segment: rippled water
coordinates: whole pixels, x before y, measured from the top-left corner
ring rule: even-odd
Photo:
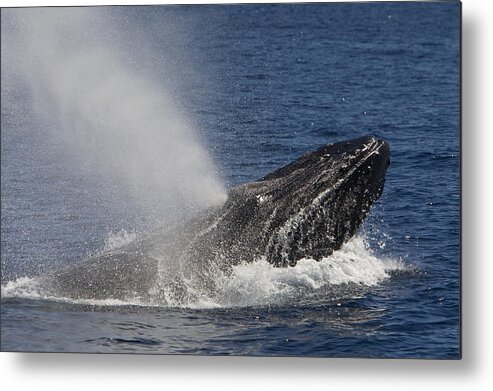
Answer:
[[[273,269],[262,261],[237,267],[232,277],[224,280],[220,295],[194,304],[193,308],[174,308],[131,302],[76,302],[40,294],[34,278],[106,248],[126,243],[160,221],[160,214],[141,213],[116,177],[99,173],[97,163],[76,158],[35,114],[29,92],[21,80],[9,77],[8,51],[13,49],[4,30],[11,27],[2,12],[2,286],[1,333],[2,350],[277,355],[456,358],[460,355],[459,127],[459,5],[454,3],[346,4],[149,7],[98,9],[112,18],[131,60],[144,41],[150,56],[139,58],[137,68],[159,88],[166,88],[200,136],[228,186],[254,180],[322,144],[373,133],[389,142],[393,154],[383,196],[375,205],[361,233],[340,252],[319,263],[308,260],[292,269]]]

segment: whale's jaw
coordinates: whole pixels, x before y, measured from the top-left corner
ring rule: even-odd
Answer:
[[[318,260],[329,255],[355,234],[368,213],[371,205],[382,194],[387,167],[390,163],[390,149],[387,143],[372,137],[365,137],[354,140],[327,145],[268,175],[250,186],[258,191],[251,195],[257,202],[260,215],[268,216],[263,225],[263,236],[257,240],[265,247],[259,251],[264,254],[269,262],[275,266],[294,266],[301,258],[313,258]]]

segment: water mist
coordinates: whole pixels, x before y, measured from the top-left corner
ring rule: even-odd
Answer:
[[[98,171],[103,187],[106,176],[117,180],[133,197],[136,206],[149,215],[160,212],[163,219],[181,216],[184,210],[194,210],[218,204],[225,200],[225,191],[212,160],[203,146],[196,131],[163,83],[158,83],[145,73],[146,66],[138,63],[153,57],[153,53],[146,52],[145,41],[139,46],[139,53],[125,51],[123,34],[114,13],[110,13],[111,8],[74,8],[2,9],[2,61],[7,74],[14,75],[30,90],[32,98],[31,108],[39,120],[47,124],[53,136],[64,141],[75,161],[91,161]],[[163,69],[169,80],[173,77],[173,69]],[[165,58],[166,53],[158,53]]]

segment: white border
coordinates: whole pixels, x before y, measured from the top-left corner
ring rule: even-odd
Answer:
[[[216,389],[249,390],[257,389],[304,390],[324,389],[339,390],[418,390],[422,389],[445,390],[487,390],[493,383],[492,347],[493,275],[489,246],[493,196],[489,184],[493,179],[491,167],[493,125],[491,120],[492,98],[491,94],[493,65],[492,59],[493,25],[491,0],[463,0],[463,7],[463,191],[463,361],[332,359],[220,357],[54,354],[30,354],[0,353],[0,381],[3,387],[13,387],[17,389],[83,390],[100,389],[116,390],[125,389],[151,390],[192,388],[200,390]],[[0,0],[0,6],[136,4],[162,4],[164,1],[14,1]],[[204,3],[200,1],[173,1],[173,3]],[[229,3],[239,1],[206,1],[205,3]]]

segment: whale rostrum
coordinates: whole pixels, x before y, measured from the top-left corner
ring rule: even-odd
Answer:
[[[385,141],[368,136],[362,138],[325,145],[256,181],[231,188],[225,204],[204,211],[194,218],[171,228],[163,228],[144,235],[125,246],[82,261],[46,278],[59,295],[77,298],[107,298],[124,299],[132,295],[146,298],[151,292],[161,289],[173,295],[185,295],[184,281],[193,280],[198,288],[213,289],[215,271],[227,272],[240,263],[256,261],[262,257],[275,267],[291,267],[304,257],[320,260],[336,251],[355,234],[367,215],[372,204],[382,194],[387,167],[390,163],[390,147]]]

